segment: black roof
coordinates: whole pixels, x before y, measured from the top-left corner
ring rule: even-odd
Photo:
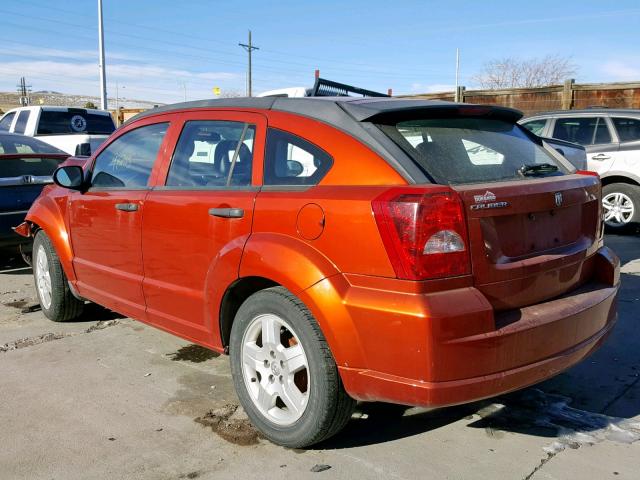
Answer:
[[[245,108],[284,111],[306,116],[330,123],[334,123],[338,117],[346,112],[355,121],[374,121],[393,115],[401,115],[406,118],[406,114],[436,110],[443,111],[464,108],[472,109],[476,108],[489,109],[490,115],[515,121],[522,117],[522,113],[516,110],[505,107],[493,106],[481,106],[434,100],[377,97],[373,98],[343,97],[301,97],[297,98],[281,97],[243,97],[239,98],[202,100],[172,104],[148,110],[139,114],[132,118],[128,122],[151,115],[187,109],[228,108]]]

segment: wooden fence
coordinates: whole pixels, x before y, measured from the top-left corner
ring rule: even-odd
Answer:
[[[467,90],[463,87],[459,88],[458,95],[461,102],[468,103],[498,105],[510,107],[520,110],[527,115],[545,111],[556,110],[581,109],[592,107],[625,108],[631,108],[640,109],[640,82],[615,83],[577,84],[571,78],[563,84],[537,88],[523,88],[496,90]],[[455,101],[455,92],[443,92],[412,95],[404,97]]]

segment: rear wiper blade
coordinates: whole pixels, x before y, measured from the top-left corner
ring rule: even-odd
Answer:
[[[558,166],[547,163],[543,163],[541,164],[536,164],[522,165],[518,171],[521,175],[525,176],[529,176],[548,173],[553,173],[558,171]]]

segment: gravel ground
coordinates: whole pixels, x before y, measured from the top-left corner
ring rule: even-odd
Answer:
[[[80,320],[60,325],[46,320],[35,303],[31,271],[14,258],[0,258],[0,479],[79,479],[290,478],[436,478],[573,479],[638,478],[640,467],[640,334],[638,327],[640,289],[640,237],[607,236],[606,242],[621,256],[624,267],[617,328],[602,349],[581,364],[551,380],[515,394],[463,406],[435,410],[409,409],[401,416],[379,406],[363,405],[341,435],[307,451],[282,449],[261,438],[247,421],[233,390],[227,358],[93,305]]]

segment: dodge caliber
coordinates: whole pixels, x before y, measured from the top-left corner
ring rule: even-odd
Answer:
[[[498,395],[540,382],[576,364],[600,346],[615,324],[620,261],[603,243],[601,188],[598,176],[577,170],[542,140],[517,124],[521,113],[507,108],[412,100],[371,98],[256,98],[192,102],[153,109],[136,117],[113,134],[84,165],[62,165],[16,231],[33,239],[33,260],[36,290],[44,314],[53,321],[71,320],[81,314],[85,302],[91,301],[228,356],[238,397],[253,424],[270,440],[289,447],[309,446],[335,434],[348,422],[357,401],[377,401],[429,407],[453,405]]]

